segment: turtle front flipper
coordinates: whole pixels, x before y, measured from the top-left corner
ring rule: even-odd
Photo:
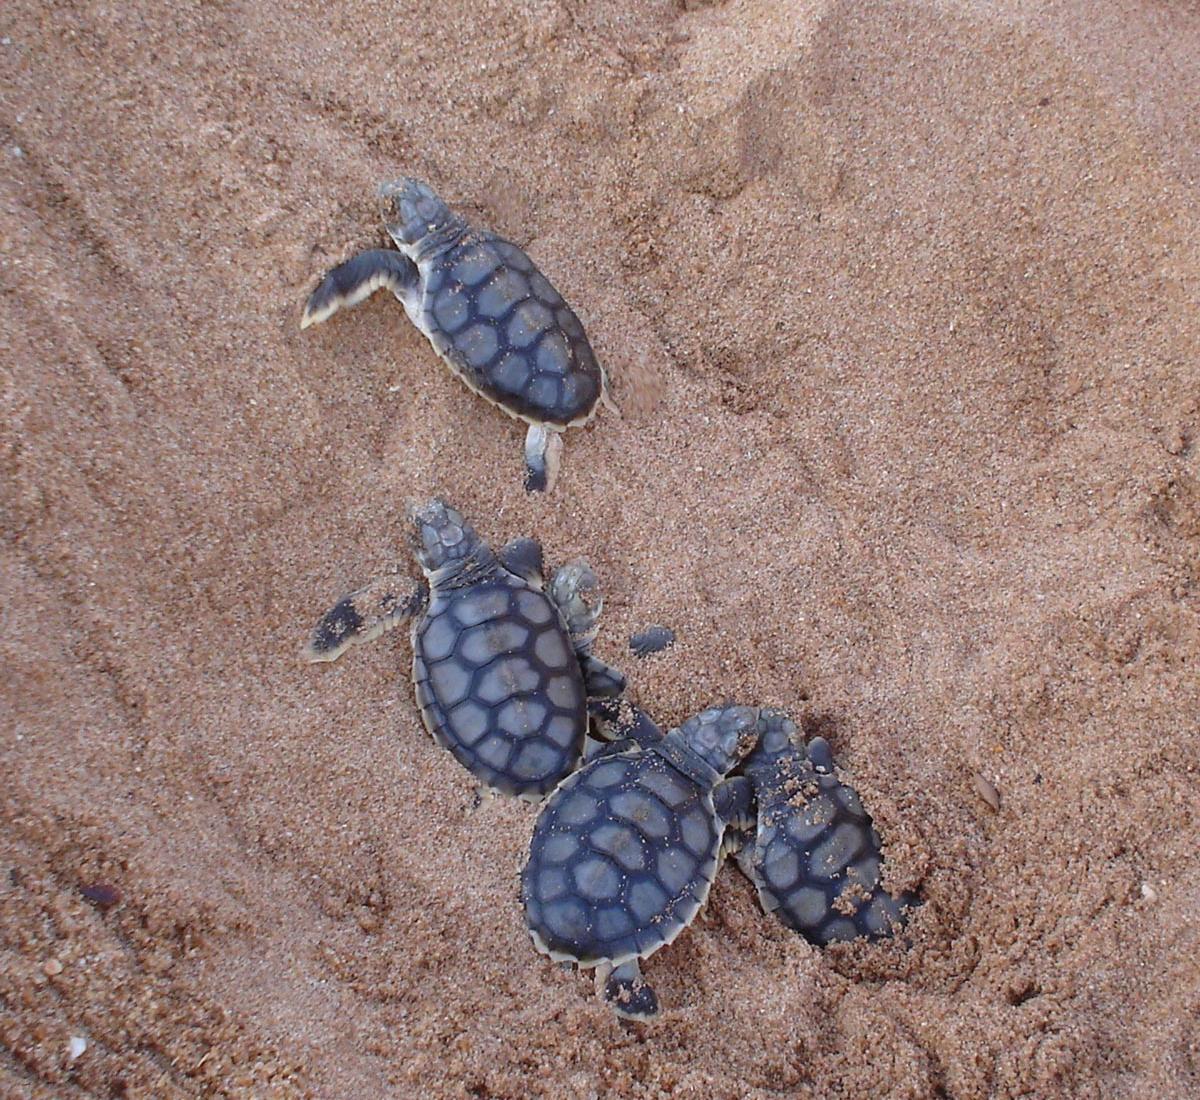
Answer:
[[[640,747],[632,739],[624,739],[613,741],[603,741],[588,737],[585,741],[585,747],[583,759],[585,763],[602,757],[614,755]]]
[[[376,249],[363,252],[331,270],[309,298],[301,320],[301,329],[323,322],[339,310],[357,305],[379,289],[388,288],[401,302],[415,294],[420,282],[418,269],[408,257],[394,249]]]
[[[612,698],[599,698],[589,701],[589,708],[598,734],[610,743],[631,743],[646,748],[662,740],[664,733],[647,713],[623,696]]]
[[[578,560],[559,567],[551,579],[548,594],[560,611],[574,646],[581,655],[589,654],[597,632],[597,622],[603,607],[603,601],[595,574],[586,561]]]
[[[589,699],[615,698],[621,695],[626,687],[626,678],[621,672],[592,655],[588,654],[581,659],[581,666]]]
[[[753,784],[747,776],[737,776],[724,781],[715,788],[713,795],[714,807],[721,820],[725,822],[731,834],[740,833],[751,830],[754,826]],[[727,851],[735,850],[733,840],[725,846]]]
[[[527,492],[548,492],[552,490],[557,477],[563,445],[560,431],[543,424],[530,424],[525,441],[525,457],[526,473],[524,485]]]
[[[832,774],[834,769],[834,762],[830,745],[824,737],[817,736],[810,741],[807,747],[806,753],[809,761],[816,771],[823,774]]]
[[[502,565],[512,573],[523,578],[531,584],[541,587],[544,581],[544,561],[542,547],[537,540],[530,538],[518,538],[504,546],[498,555]]]
[[[723,853],[732,857],[746,877],[757,887],[760,881],[753,867],[754,851],[754,833],[752,829],[744,830],[728,826],[723,839]]]
[[[425,607],[429,593],[427,585],[422,583],[413,590],[409,579],[403,575],[393,574],[378,579],[340,601],[320,619],[302,653],[308,662],[335,661],[349,646],[367,642],[410,619]]]
[[[625,691],[626,679],[621,672],[591,654],[591,649],[597,630],[597,621],[603,607],[603,601],[594,572],[585,561],[579,560],[565,565],[556,570],[549,587],[549,595],[560,611],[579,658],[589,700],[617,698]]]
[[[675,643],[675,634],[671,629],[660,625],[654,625],[643,631],[631,635],[629,639],[630,649],[636,657],[645,657],[663,651]]]
[[[607,974],[602,974],[603,968],[597,968],[598,984],[603,981],[601,995],[619,1017],[642,1022],[656,1018],[659,1013],[659,1002],[654,989],[644,980],[638,960],[634,959],[611,969]]]

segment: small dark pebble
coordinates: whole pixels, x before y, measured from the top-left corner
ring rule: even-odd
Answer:
[[[642,657],[664,650],[674,643],[675,635],[673,631],[663,626],[652,626],[646,630],[632,635],[629,640],[630,647],[635,656]]]
[[[106,910],[118,904],[121,899],[120,891],[113,885],[102,883],[95,883],[80,887],[80,891],[84,898],[102,910]]]

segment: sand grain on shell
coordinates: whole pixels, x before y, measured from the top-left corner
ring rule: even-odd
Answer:
[[[485,3],[51,6],[12,0],[0,28],[0,609],[0,724],[6,780],[0,800],[0,1093],[23,1097],[1019,1097],[1185,1096],[1200,1088],[1196,833],[1200,626],[1198,14],[1186,5],[961,3]],[[789,707],[809,735],[825,735],[886,838],[891,885],[924,893],[911,945],[816,952],[761,914],[749,885],[726,867],[699,921],[645,968],[668,1011],[658,1027],[626,1027],[532,948],[520,918],[516,881],[534,810],[507,799],[474,806],[469,776],[423,734],[407,680],[408,642],[395,635],[319,668],[295,659],[318,614],[399,558],[405,502],[438,492],[456,501],[491,539],[538,534],[552,564],[586,554],[607,592],[598,655],[628,665],[642,703],[666,723],[726,697]],[[381,240],[373,187],[401,171],[427,178],[464,212],[525,245],[585,321],[623,411],[568,435],[559,488],[548,500],[520,493],[520,430],[449,376],[394,302],[378,299],[301,334],[303,300],[327,266]],[[656,661],[631,662],[623,639],[658,622],[679,639]],[[997,811],[978,796],[975,775],[1004,793]]]

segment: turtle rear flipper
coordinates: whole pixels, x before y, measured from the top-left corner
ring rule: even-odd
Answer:
[[[410,619],[426,606],[429,588],[423,583],[413,589],[411,580],[402,575],[389,575],[378,579],[343,599],[321,617],[301,655],[309,662],[334,661],[350,646],[367,642]]]
[[[526,473],[524,486],[527,492],[548,492],[553,489],[558,473],[563,445],[560,432],[541,423],[529,425],[525,443],[525,455]]]
[[[323,322],[339,310],[357,305],[379,289],[388,288],[402,302],[415,293],[419,285],[419,273],[414,263],[404,254],[392,249],[376,249],[363,252],[329,271],[322,282],[308,299],[301,321],[301,329]]]
[[[598,985],[602,981],[601,995],[619,1017],[637,1021],[647,1021],[659,1016],[659,1003],[655,990],[644,979],[637,959],[633,959],[604,973],[605,967],[597,968]]]

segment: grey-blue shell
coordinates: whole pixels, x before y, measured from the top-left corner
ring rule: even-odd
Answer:
[[[522,895],[527,922],[538,948],[555,959],[575,961],[585,966],[644,957],[668,943],[694,919],[705,900],[716,873],[723,829],[715,815],[711,795],[654,751],[634,750],[592,761],[558,787],[538,817],[522,877]]]
[[[803,778],[799,790],[787,783],[769,795],[759,790],[758,829],[752,859],[763,907],[818,946],[864,937],[874,939],[887,936],[904,923],[904,907],[915,899],[891,897],[880,885],[881,840],[855,791],[832,774],[816,773],[796,752],[796,772]]]
[[[579,661],[557,608],[541,590],[505,570],[484,580],[442,593],[435,586],[427,613],[413,628],[413,675],[418,705],[433,737],[486,785],[507,794],[538,800],[574,769],[581,756],[587,724],[587,699]]]
[[[577,316],[520,247],[484,231],[470,231],[447,251],[420,265],[425,287],[418,322],[437,350],[468,385],[522,419],[562,426],[585,421],[594,409],[603,387],[603,374]]]

